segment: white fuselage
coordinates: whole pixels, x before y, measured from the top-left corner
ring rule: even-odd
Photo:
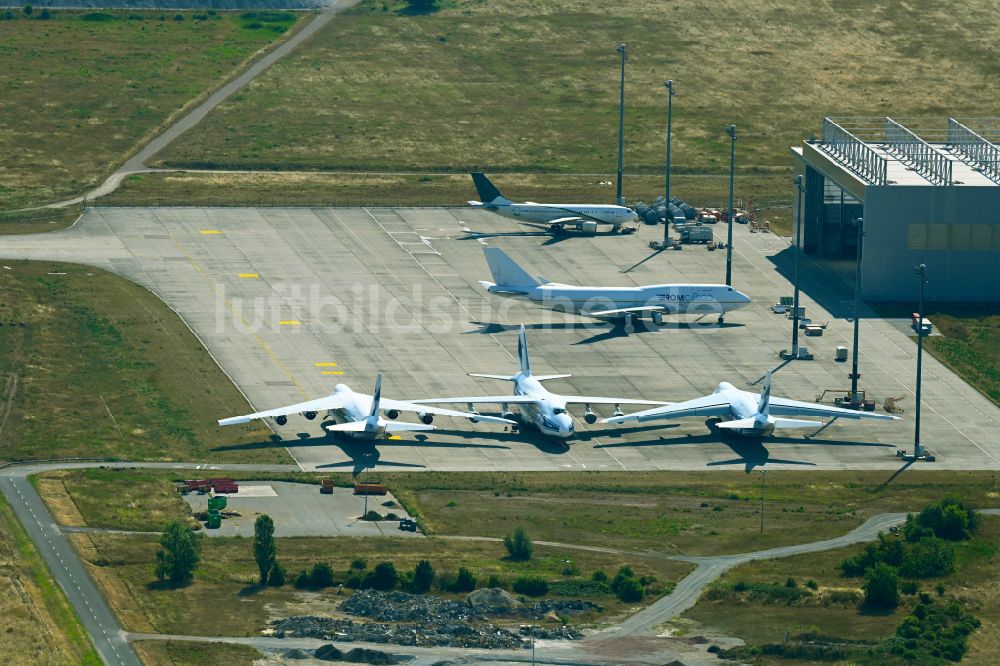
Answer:
[[[574,432],[574,422],[572,417],[566,409],[566,403],[559,395],[551,393],[537,380],[532,377],[518,373],[514,379],[514,394],[520,396],[525,396],[533,398],[535,402],[520,403],[516,405],[524,418],[546,435],[563,439],[571,437]]]
[[[755,418],[755,424],[754,428],[743,428],[728,431],[740,435],[758,437],[764,437],[772,434],[775,428],[774,423],[769,421],[767,417],[758,413],[759,395],[740,390],[727,382],[723,382],[718,385],[713,394],[729,402],[732,420]]]
[[[358,394],[344,384],[336,384],[333,394],[343,402],[343,407],[335,409],[327,410],[327,415],[340,423],[366,422],[366,427],[364,431],[343,433],[353,438],[371,440],[384,438],[386,421],[378,415],[370,416],[373,396],[362,394]]]
[[[638,218],[637,214],[632,210],[626,207],[614,205],[578,204],[542,204],[527,202],[521,203],[499,204],[495,203],[482,205],[488,210],[509,218],[526,222],[539,223],[548,223],[576,215],[585,216],[593,221],[613,225],[616,229],[624,224],[635,222]]]
[[[647,307],[660,307],[664,313],[677,314],[721,314],[747,306],[751,301],[745,294],[724,285],[696,284],[665,284],[634,287],[585,287],[549,283],[533,287],[515,288],[493,285],[488,287],[489,292],[502,296],[527,299],[554,310],[576,314],[593,315],[603,311]]]

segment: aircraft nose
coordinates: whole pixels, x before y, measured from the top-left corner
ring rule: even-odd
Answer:
[[[559,425],[559,435],[562,437],[569,437],[573,435],[574,431],[574,424],[572,418],[568,414],[564,414],[559,417],[558,423]]]

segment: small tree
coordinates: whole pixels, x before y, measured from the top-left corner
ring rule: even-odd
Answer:
[[[533,544],[523,527],[517,527],[512,534],[505,537],[504,544],[509,554],[510,559],[516,561],[527,561],[532,559],[533,555]]]
[[[390,562],[379,562],[366,580],[367,585],[377,590],[388,591],[396,587],[398,580],[398,575],[394,565]]]
[[[332,568],[327,564],[323,563],[316,563],[312,568],[309,577],[309,583],[311,587],[318,588],[323,588],[332,586],[334,581]]]
[[[865,573],[865,580],[863,586],[865,593],[865,605],[871,608],[891,610],[899,606],[899,576],[895,568],[883,562],[879,562],[868,569]]]
[[[641,601],[644,597],[645,591],[640,581],[632,577],[629,577],[622,580],[618,586],[617,595],[620,600],[626,602],[636,602]]]
[[[417,13],[425,13],[436,10],[438,5],[438,0],[406,0],[410,11]]]
[[[435,574],[433,567],[427,560],[420,560],[417,564],[414,570],[410,586],[412,592],[418,594],[423,594],[428,592],[431,588]]]
[[[469,569],[461,566],[458,571],[457,576],[452,586],[452,591],[457,592],[470,592],[476,589],[476,579]]]
[[[257,517],[254,526],[254,533],[253,554],[259,570],[259,581],[261,585],[267,584],[269,575],[276,561],[276,547],[274,539],[274,524],[271,518],[266,514],[262,514]]]
[[[23,7],[23,11],[25,15],[30,16],[32,15],[33,11],[33,6],[29,3],[30,4],[25,4]]]
[[[178,521],[173,521],[166,526],[160,541],[161,550],[156,554],[157,562],[155,572],[158,579],[162,582],[166,580],[176,584],[189,582],[193,578],[194,572],[200,560],[201,536],[192,532]]]

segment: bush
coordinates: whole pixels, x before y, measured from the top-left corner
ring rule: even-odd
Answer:
[[[181,14],[179,13],[174,16],[174,20],[177,21],[184,21],[184,16]]]
[[[599,582],[607,581],[608,577],[606,573],[602,570],[595,570],[591,576],[591,580]]]
[[[936,537],[952,541],[967,540],[978,530],[979,522],[978,516],[975,511],[956,499],[952,498],[947,498],[938,502],[925,507],[916,517],[908,516],[904,530],[907,540],[916,542],[926,535],[925,530],[931,530]]]
[[[432,565],[426,560],[422,560],[416,564],[409,586],[411,592],[418,594],[423,594],[430,591],[435,575]]]
[[[476,579],[470,570],[464,567],[460,567],[454,583],[452,585],[451,590],[458,593],[463,592],[470,592],[476,589]]]
[[[932,536],[925,536],[912,546],[906,556],[899,571],[904,577],[915,578],[938,577],[953,573],[955,569],[955,555],[953,546],[943,539]]]
[[[293,584],[295,588],[300,589],[310,588],[311,584],[311,578],[309,574],[306,570],[302,570],[297,573],[293,580]]]
[[[367,568],[367,562],[363,559],[357,558],[351,561],[350,568],[353,570],[362,571]]]
[[[811,579],[809,579],[805,584],[806,587],[811,590],[815,591],[819,589],[819,585],[818,584],[815,580]]]
[[[546,594],[549,588],[547,582],[542,578],[534,576],[523,576],[516,579],[513,583],[512,588],[514,592],[530,596],[541,596]]]
[[[865,573],[865,580],[863,587],[865,594],[865,605],[874,609],[895,609],[899,604],[899,576],[896,569],[887,563],[879,562],[868,569]]]
[[[593,581],[571,580],[569,581],[561,581],[551,584],[549,588],[549,593],[555,596],[574,597],[589,597],[609,595],[613,592],[610,587],[605,581]]]
[[[286,573],[284,567],[278,562],[274,562],[268,576],[267,585],[278,587],[285,585],[286,581]]]
[[[508,552],[510,559],[514,561],[527,561],[532,559],[533,555],[533,544],[523,527],[517,527],[512,534],[504,537],[504,544]]]
[[[394,565],[390,562],[379,562],[369,575],[365,577],[364,587],[370,587],[382,591],[389,591],[395,588],[398,582],[398,575]]]
[[[641,601],[644,597],[645,591],[641,583],[633,577],[628,577],[621,581],[616,592],[619,599],[624,602],[636,602]]]
[[[316,563],[312,568],[309,577],[309,587],[320,589],[332,586],[334,583],[333,571],[329,565],[324,563]]]
[[[487,588],[499,588],[503,589],[505,587],[502,582],[500,578],[496,574],[492,574],[489,578],[486,585]]]
[[[785,587],[788,588],[795,588],[797,587],[797,583],[795,579],[793,577],[789,577],[786,581],[785,583]]]
[[[115,16],[111,14],[103,12],[93,12],[85,14],[80,17],[82,21],[93,22],[110,22],[115,20]]]
[[[919,589],[918,584],[914,581],[903,581],[900,585],[900,590],[902,594],[909,595],[916,595]]]

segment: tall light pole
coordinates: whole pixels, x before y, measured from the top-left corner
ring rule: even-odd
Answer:
[[[862,247],[864,234],[863,229],[863,218],[857,218],[855,222],[857,230],[856,269],[855,283],[852,362],[851,383],[851,406],[858,409],[861,405],[858,388],[858,381],[860,377],[858,365],[859,359],[859,335],[860,313],[860,297],[862,270]]]
[[[734,175],[735,153],[735,144],[737,140],[736,127],[735,123],[726,127],[725,132],[731,139],[731,153],[730,170],[728,232],[727,241],[726,276],[726,282],[727,286],[732,286],[732,237],[734,217]]]
[[[662,247],[666,248],[670,246],[670,179],[671,157],[671,133],[672,111],[672,98],[675,94],[673,80],[669,80],[664,83],[668,93],[668,104],[667,127],[665,181],[664,235]]]
[[[916,370],[916,402],[914,448],[914,458],[919,458],[924,454],[920,436],[921,393],[922,375],[922,340],[924,336],[924,326],[923,321],[924,307],[923,303],[924,297],[924,287],[927,283],[925,264],[920,264],[913,269],[919,277],[919,294],[917,327],[918,347]]]
[[[617,175],[616,203],[621,206],[625,206],[625,200],[622,193],[623,159],[623,142],[624,120],[624,89],[626,53],[626,47],[625,43],[621,43],[616,49],[621,55],[620,99],[619,128],[618,158]]]
[[[793,324],[792,337],[791,358],[798,359],[799,355],[798,339],[799,335],[799,297],[800,293],[799,282],[799,265],[800,245],[802,241],[801,233],[802,215],[802,195],[805,191],[803,175],[796,175],[793,181],[797,188],[796,219],[796,227],[794,241],[794,257],[793,280],[794,293],[793,300],[793,315],[792,320]]]

